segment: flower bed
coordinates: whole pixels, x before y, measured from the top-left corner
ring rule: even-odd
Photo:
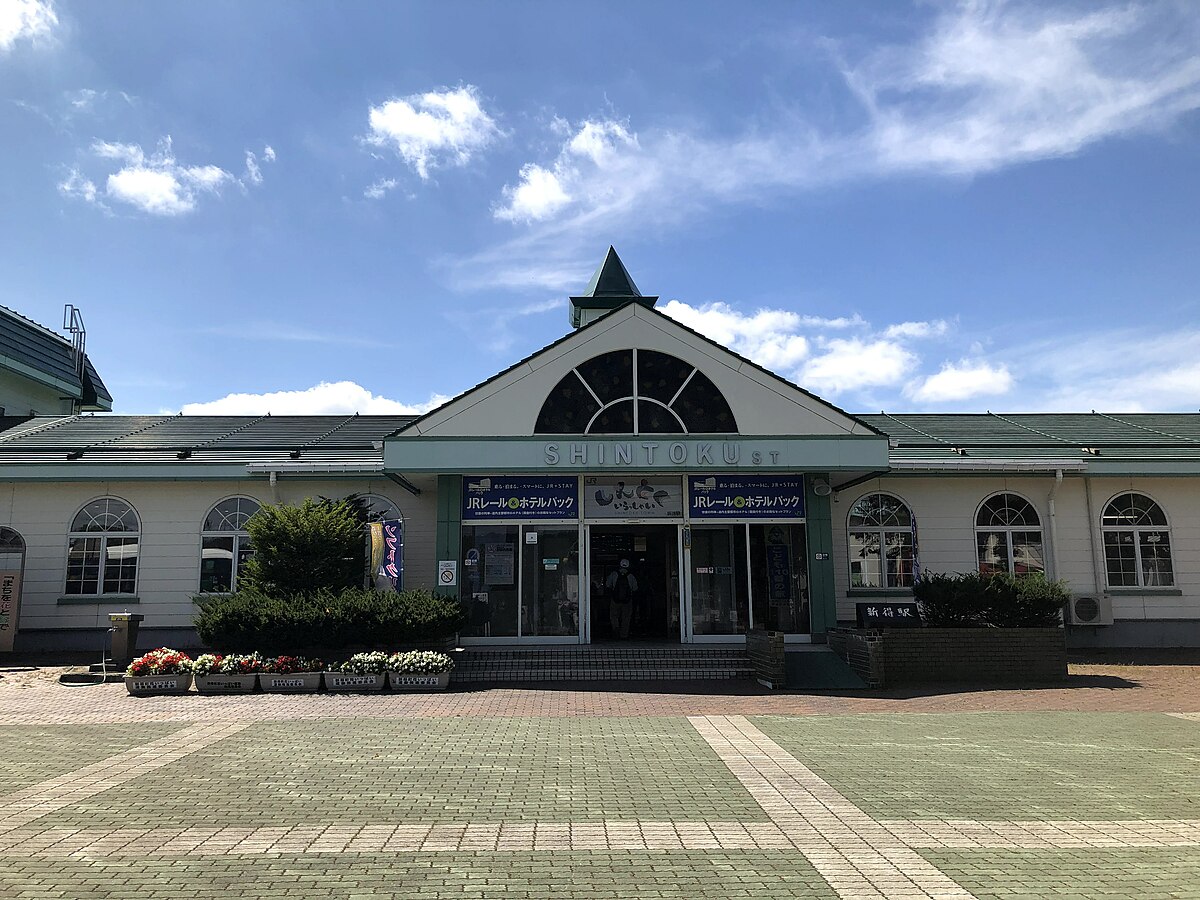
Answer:
[[[355,654],[339,666],[324,673],[324,681],[326,689],[332,691],[373,691],[382,690],[385,684],[388,659],[388,655],[380,651],[374,651]]]
[[[187,654],[167,648],[157,648],[130,662],[125,674],[125,683],[129,694],[138,696],[187,693],[191,685],[193,661]]]
[[[320,659],[311,659],[303,657],[285,655],[266,660],[259,675],[260,686],[264,692],[277,693],[312,693],[320,689],[324,664]]]
[[[444,653],[422,650],[415,650],[406,652],[395,653],[387,660],[388,681],[392,690],[437,690],[444,689],[449,685],[450,672],[454,665],[453,660]]]
[[[262,669],[264,660],[258,653],[221,655],[205,654],[197,658],[193,665],[196,688],[201,694],[239,694],[252,693],[258,685],[258,672]]]

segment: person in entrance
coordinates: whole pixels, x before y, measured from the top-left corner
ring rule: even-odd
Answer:
[[[609,574],[606,585],[609,601],[610,620],[613,638],[628,639],[633,606],[633,595],[638,589],[637,579],[630,571],[630,560],[621,559],[618,570]]]

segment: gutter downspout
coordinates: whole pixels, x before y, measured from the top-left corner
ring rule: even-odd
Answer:
[[[1094,591],[1098,594],[1105,591],[1105,581],[1097,546],[1097,522],[1094,516],[1092,481],[1091,477],[1085,474],[1084,479],[1090,548],[1093,562],[1093,575],[1095,582]]]
[[[1056,495],[1063,481],[1063,469],[1056,469],[1054,482],[1048,495],[1048,504],[1050,523],[1051,551],[1052,576],[1056,581],[1059,577],[1059,564],[1058,541],[1056,514]]]
[[[273,504],[279,504],[277,477],[278,475],[276,470],[271,470],[269,473],[269,482]]]

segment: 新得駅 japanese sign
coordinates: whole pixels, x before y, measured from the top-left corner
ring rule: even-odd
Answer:
[[[714,518],[765,519],[804,519],[804,499],[803,476],[710,475],[706,476],[693,475],[688,477],[689,497],[689,514],[692,519]]]
[[[573,477],[484,476],[463,478],[463,522],[503,520],[573,520],[578,518],[578,479]]]

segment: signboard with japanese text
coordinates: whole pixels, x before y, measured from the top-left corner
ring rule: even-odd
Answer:
[[[13,650],[19,615],[19,604],[21,592],[21,570],[0,571],[0,652],[9,652]]]
[[[689,512],[692,519],[734,518],[739,519],[804,519],[804,488],[802,475],[761,476],[753,475],[691,475],[689,479]]]
[[[399,520],[387,520],[378,524],[382,543],[380,563],[376,571],[377,577],[377,588],[382,583],[389,586],[393,590],[399,590],[402,584],[403,572],[403,523]]]
[[[629,519],[642,518],[683,518],[683,501],[682,482],[679,477],[634,476],[625,477],[601,476],[590,476],[584,478],[584,511],[587,518]]]
[[[573,477],[488,476],[463,478],[462,522],[506,520],[574,520],[578,518],[578,479]]]
[[[912,601],[902,602],[860,602],[856,604],[857,622],[859,628],[878,628],[921,627],[922,624],[917,604]]]

